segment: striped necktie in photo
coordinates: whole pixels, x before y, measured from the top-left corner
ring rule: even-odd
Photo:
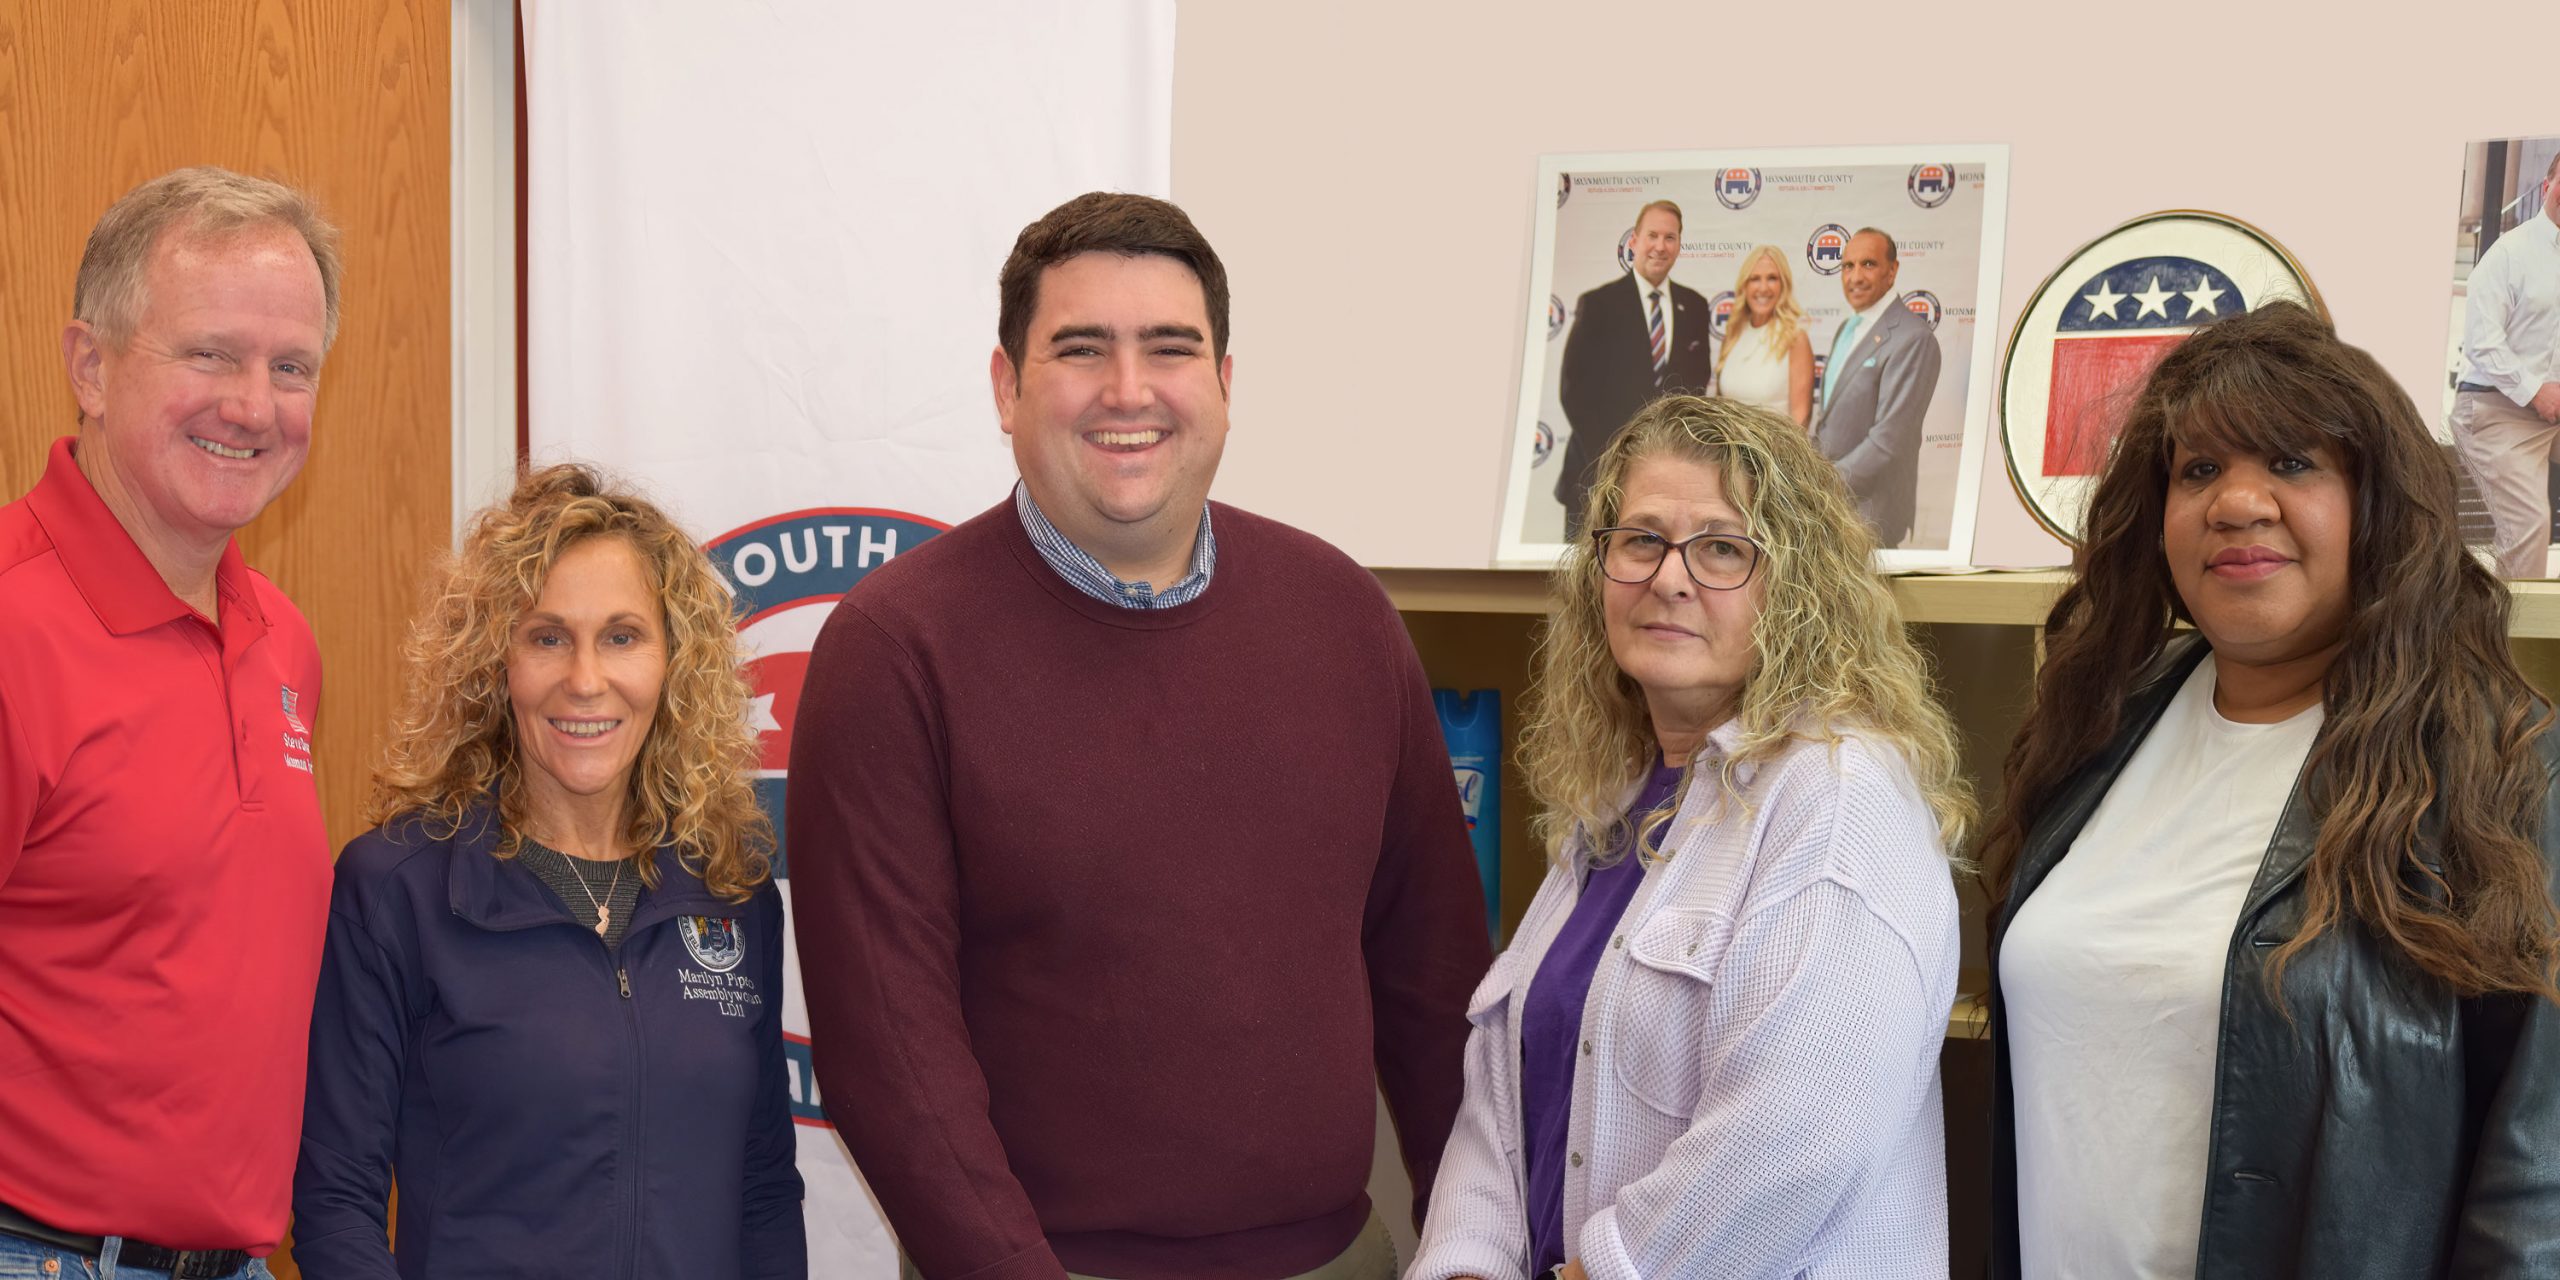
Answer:
[[[1668,340],[1661,307],[1663,291],[1657,287],[1650,293],[1649,331],[1653,373],[1656,389],[1660,388],[1667,369],[1668,353]]]

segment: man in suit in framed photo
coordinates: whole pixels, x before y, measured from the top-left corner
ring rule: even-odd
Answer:
[[[1899,265],[1895,241],[1881,230],[1866,227],[1850,238],[1841,275],[1844,297],[1852,313],[1835,332],[1822,379],[1820,408],[1813,427],[1817,445],[1839,468],[1883,548],[1897,547],[1909,537],[1913,525],[1923,422],[1940,374],[1942,354],[1927,321],[1903,307],[1895,287]]]
[[[1704,295],[1668,279],[1681,251],[1682,215],[1677,203],[1658,199],[1640,209],[1631,243],[1633,263],[1628,273],[1579,296],[1564,355],[1558,394],[1570,429],[1555,493],[1565,509],[1567,539],[1578,536],[1593,465],[1616,432],[1644,405],[1660,395],[1678,390],[1704,394],[1713,376],[1711,307]]]

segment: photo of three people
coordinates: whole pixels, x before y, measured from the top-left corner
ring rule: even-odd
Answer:
[[[1592,464],[1618,428],[1657,395],[1684,390],[1742,400],[1792,419],[1843,472],[1892,569],[1962,564],[1968,555],[1990,379],[1974,366],[1993,352],[1976,339],[1977,299],[1997,296],[2006,148],[1968,147],[1547,157],[1532,278],[1533,306],[1498,561],[1543,565],[1576,536]]]

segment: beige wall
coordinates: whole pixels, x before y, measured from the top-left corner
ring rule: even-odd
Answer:
[[[1369,565],[1482,567],[1490,556],[1518,379],[1536,156],[1543,152],[1974,141],[2014,146],[2004,299],[1985,331],[2005,336],[2037,284],[2076,248],[2130,216],[2175,205],[2227,212],[2267,229],[2305,262],[2349,340],[2368,347],[2431,409],[2445,347],[2454,223],[2465,141],[2560,130],[2545,76],[2521,49],[2503,65],[2493,49],[2526,34],[2522,19],[2457,8],[2306,11],[2261,0],[2072,8],[2010,0],[1927,6],[1848,0],[1826,5],[1434,3],[1319,0],[1281,6],[1199,1],[1181,6],[1176,76],[1174,192],[1221,250],[1233,275],[1238,379],[1233,432],[1217,496],[1317,531]],[[1996,469],[1984,486],[1988,536],[2048,554]],[[1633,84],[1637,64],[1659,69],[1658,88]]]

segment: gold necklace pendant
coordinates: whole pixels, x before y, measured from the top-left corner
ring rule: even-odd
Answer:
[[[618,887],[625,860],[616,860],[614,872],[603,899],[598,899],[582,871],[578,870],[577,864],[564,854],[562,860],[569,863],[569,868],[583,893],[590,902],[597,915],[595,931],[600,938],[606,936],[611,918],[610,903],[613,893]]]

